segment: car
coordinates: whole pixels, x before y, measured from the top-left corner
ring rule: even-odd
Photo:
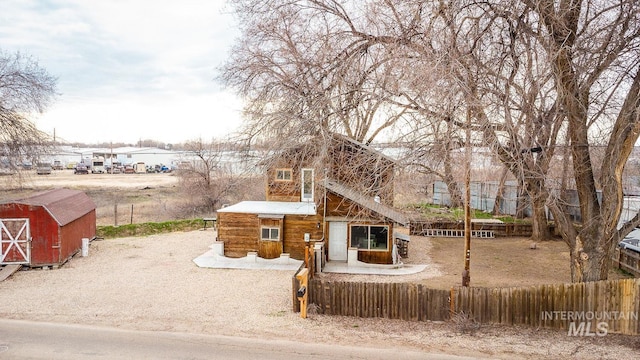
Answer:
[[[53,170],[63,170],[64,168],[60,160],[55,160],[52,167]]]
[[[79,163],[78,165],[77,163],[74,169],[74,174],[87,174],[89,173],[88,168],[85,164]]]
[[[133,174],[135,173],[135,169],[134,169],[133,165],[125,165],[123,172],[125,174]]]
[[[40,162],[38,163],[37,164],[37,174],[40,175],[50,175],[52,170],[52,167],[50,163],[44,162]]]
[[[618,246],[622,249],[627,249],[640,253],[640,238],[626,237],[624,239],[619,242]]]

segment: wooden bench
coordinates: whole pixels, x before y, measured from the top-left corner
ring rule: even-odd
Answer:
[[[217,219],[216,217],[213,217],[209,218],[203,218],[204,226],[203,230],[206,230],[207,228],[207,223],[209,223],[209,221],[212,225],[210,226],[214,229],[216,229],[216,225]]]

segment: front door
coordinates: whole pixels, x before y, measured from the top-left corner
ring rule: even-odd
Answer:
[[[330,261],[347,261],[347,222],[329,222],[329,252],[328,256]]]
[[[0,264],[30,264],[30,234],[29,219],[0,219]]]

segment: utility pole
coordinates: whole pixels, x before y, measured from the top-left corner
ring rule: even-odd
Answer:
[[[469,110],[467,113],[465,148],[465,175],[464,179],[465,183],[465,198],[464,205],[465,223],[464,228],[465,232],[464,261],[464,269],[462,273],[462,286],[468,287],[470,283],[470,265],[471,243],[471,204],[470,206],[471,198],[470,184],[471,174],[471,160],[472,156],[470,139],[471,135],[471,115]]]

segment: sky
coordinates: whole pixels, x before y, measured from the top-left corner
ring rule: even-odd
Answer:
[[[240,126],[242,102],[232,92],[226,91],[216,78],[233,42],[239,35],[233,16],[229,14],[224,0],[0,0],[0,51],[31,56],[51,75],[57,78],[58,94],[45,113],[31,117],[39,129],[66,141],[90,143],[113,142],[135,143],[147,139],[173,144],[199,139],[225,138]]]

